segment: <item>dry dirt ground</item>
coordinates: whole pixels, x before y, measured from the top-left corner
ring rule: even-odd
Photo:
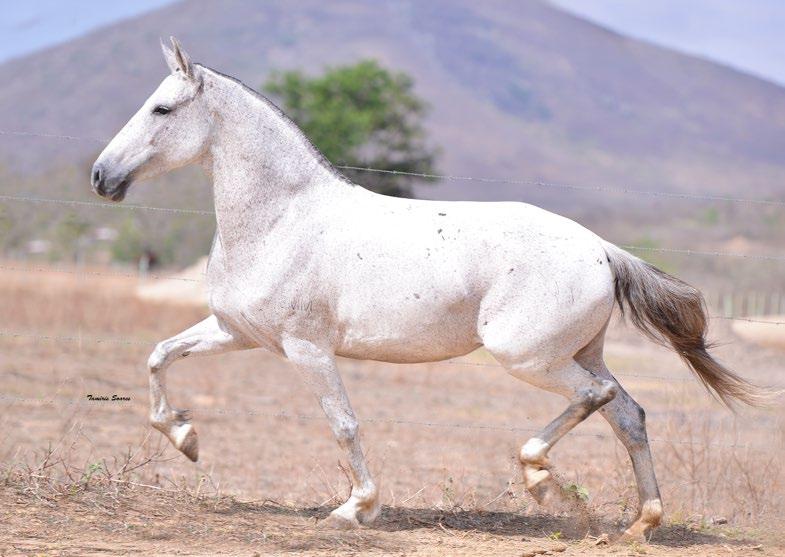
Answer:
[[[328,531],[318,524],[348,493],[343,457],[317,407],[287,363],[257,351],[183,360],[172,367],[168,386],[176,406],[193,409],[201,447],[199,464],[190,463],[147,427],[147,380],[144,363],[155,341],[174,334],[202,317],[203,310],[146,303],[134,298],[137,279],[112,275],[123,270],[19,270],[18,263],[0,267],[0,555],[216,555],[292,554],[497,555],[785,555],[785,470],[785,412],[781,404],[770,410],[742,410],[735,416],[712,401],[672,354],[649,343],[619,323],[611,330],[606,359],[624,385],[647,410],[650,436],[666,509],[666,522],[647,544],[597,543],[597,535],[608,533],[611,541],[634,512],[636,496],[628,458],[600,416],[593,416],[559,444],[551,455],[565,488],[589,500],[566,509],[540,508],[523,490],[516,456],[522,442],[564,409],[565,401],[512,379],[481,351],[456,361],[425,365],[396,365],[359,361],[341,361],[343,375],[362,425],[364,444],[385,505],[379,523],[355,532]],[[712,326],[721,359],[758,382],[785,384],[781,354],[734,338],[727,322],[717,320]],[[88,400],[88,396],[126,398],[130,400]]]

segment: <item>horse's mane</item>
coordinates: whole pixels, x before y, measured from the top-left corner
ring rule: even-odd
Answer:
[[[293,129],[294,129],[301,139],[306,147],[317,160],[321,166],[328,170],[333,176],[351,185],[356,185],[334,167],[334,166],[313,143],[302,130],[286,113],[267,97],[254,89],[248,86],[238,79],[201,64],[195,64],[203,69],[237,84],[246,92],[260,100]]]

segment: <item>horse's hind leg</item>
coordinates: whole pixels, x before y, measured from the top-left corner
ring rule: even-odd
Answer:
[[[637,485],[640,507],[638,518],[625,530],[625,536],[637,540],[643,540],[649,532],[660,524],[663,513],[659,490],[656,478],[646,430],[644,409],[619,385],[616,397],[600,409],[600,414],[608,421],[618,438],[628,451],[632,463]],[[604,332],[599,336],[576,357],[582,364],[607,380],[615,380],[605,364],[602,355]]]
[[[584,296],[571,301],[571,305],[560,305],[558,291],[552,292],[545,290],[542,298],[550,302],[518,309],[506,307],[494,316],[489,316],[481,333],[484,346],[512,375],[542,389],[564,396],[569,402],[567,408],[559,416],[523,445],[520,454],[526,488],[540,503],[549,498],[562,498],[562,490],[551,474],[547,455],[551,448],[567,433],[615,396],[619,385],[613,380],[600,377],[576,361],[575,357],[604,327],[611,310],[612,299],[610,290],[602,295]]]
[[[582,367],[573,359],[557,369],[552,368],[546,372],[548,379],[546,389],[565,395],[569,400],[569,404],[565,411],[523,445],[520,454],[520,460],[523,466],[525,484],[528,490],[540,504],[551,498],[562,497],[561,488],[551,477],[548,452],[561,438],[595,411],[613,399],[616,394],[618,386],[615,382],[602,379]],[[529,369],[525,374],[520,374],[514,365],[509,368],[512,374],[528,380]]]
[[[600,412],[610,424],[619,439],[628,451],[632,463],[638,490],[640,505],[638,517],[625,531],[625,535],[636,540],[643,540],[652,529],[659,526],[663,513],[661,501],[645,427],[645,415],[643,409],[621,387],[615,400],[602,408]]]
[[[221,328],[216,316],[210,316],[182,333],[158,343],[148,360],[151,405],[150,418],[151,424],[168,438],[176,448],[193,461],[198,460],[198,437],[192,425],[190,411],[172,409],[167,399],[166,388],[166,371],[173,362],[191,354],[214,354],[248,347],[229,332]]]

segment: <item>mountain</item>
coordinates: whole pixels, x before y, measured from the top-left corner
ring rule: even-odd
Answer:
[[[188,0],[95,31],[76,40],[0,65],[0,130],[19,130],[108,139],[124,124],[167,72],[158,45],[159,37],[177,36],[194,59],[257,88],[271,69],[302,69],[309,72],[370,57],[415,77],[416,91],[432,105],[427,124],[433,142],[443,149],[438,169],[447,174],[513,178],[585,185],[603,185],[663,191],[768,198],[781,196],[785,173],[785,89],[726,67],[621,36],[539,1],[401,0],[301,0],[297,2],[242,0],[215,2]],[[574,207],[577,211],[615,204],[651,206],[652,198],[518,185],[449,180],[418,188],[420,196],[456,199],[528,199],[552,207]],[[29,173],[79,161],[86,177],[72,195],[87,196],[87,167],[102,146],[100,141],[69,141],[0,135],[0,159],[13,169]],[[133,195],[142,200],[153,187],[140,187]]]

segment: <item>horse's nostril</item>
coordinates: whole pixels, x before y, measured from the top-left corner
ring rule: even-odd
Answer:
[[[93,188],[97,193],[102,194],[104,193],[104,174],[101,167],[98,165],[94,165],[91,177],[91,181]]]

